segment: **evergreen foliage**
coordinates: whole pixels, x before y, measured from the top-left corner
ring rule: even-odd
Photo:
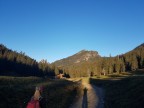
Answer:
[[[83,50],[67,58],[60,60],[57,61],[51,64],[50,64],[45,60],[41,60],[39,63],[35,60],[26,55],[22,52],[19,53],[15,51],[13,51],[7,48],[3,45],[1,43],[0,48],[0,75],[7,75],[26,76],[53,76],[62,73],[67,77],[85,77],[96,76],[107,75],[115,73],[119,73],[127,71],[133,71],[139,69],[144,68],[144,44],[142,44],[131,51],[127,53],[115,56],[115,57],[105,57],[100,57],[96,51],[89,51]]]
[[[24,54],[26,53],[21,52],[19,53],[15,51],[13,51],[4,46],[5,45],[0,44],[0,75],[4,75],[19,76],[43,76],[47,73],[50,72],[52,73],[48,66],[49,65],[45,62],[43,63],[41,62],[39,63],[35,60],[26,55]]]
[[[88,54],[88,51],[81,51],[81,52],[76,54],[72,56],[55,62],[55,66],[56,65],[65,73],[71,77],[80,77],[97,76],[106,75],[115,73],[119,73],[127,71],[133,71],[139,69],[144,68],[144,44],[142,44],[133,50],[125,54],[120,55],[113,57],[105,57],[95,56],[91,58],[88,60],[84,60],[85,59],[81,57],[85,57],[84,55]],[[79,62],[79,63],[74,62],[72,63],[70,62],[69,64],[69,61],[76,61],[79,57],[83,60]],[[89,53],[91,53],[90,51]]]

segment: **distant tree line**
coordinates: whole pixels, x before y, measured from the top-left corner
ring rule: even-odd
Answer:
[[[67,63],[72,61],[68,60],[69,61],[64,61],[65,63],[60,62],[62,63],[60,64],[67,64],[65,65],[59,66],[54,63],[50,64],[46,61],[48,60],[42,60],[39,62],[38,62],[35,60],[26,55],[22,52],[19,53],[15,51],[13,51],[7,48],[3,45],[1,43],[0,48],[0,75],[7,75],[26,76],[53,76],[57,75],[61,73],[64,74],[65,77],[83,77],[94,76],[107,75],[116,73],[120,74],[122,72],[132,71],[138,69],[144,68],[144,44],[143,44],[131,51],[125,54],[123,54],[113,57],[97,57],[87,61],[83,61],[78,63]]]
[[[21,52],[19,53],[15,51],[13,51],[5,47],[4,45],[0,44],[0,75],[5,75],[22,76],[52,76],[54,75],[54,71],[51,70],[49,65],[46,60],[43,60],[38,63],[37,61],[33,59],[26,55],[24,54],[26,53]]]
[[[82,77],[95,76],[106,75],[116,73],[120,74],[121,72],[134,71],[134,70],[144,68],[144,44],[141,45],[133,50],[125,54],[119,55],[115,57],[103,57],[99,58],[89,61],[82,62],[77,64],[75,62],[73,65],[69,65],[63,66],[58,67],[59,71],[60,71],[66,75],[66,76],[73,77]],[[67,64],[69,64],[68,62]]]

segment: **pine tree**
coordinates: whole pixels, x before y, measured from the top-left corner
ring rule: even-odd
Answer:
[[[56,76],[57,75],[59,74],[59,71],[57,67],[56,66],[54,71]]]
[[[131,64],[131,70],[136,70],[138,67],[138,62],[136,56],[133,55],[132,57]]]

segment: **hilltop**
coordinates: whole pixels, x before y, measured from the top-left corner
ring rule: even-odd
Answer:
[[[54,62],[55,65],[58,66],[65,66],[68,65],[66,66],[80,63],[87,61],[91,61],[97,58],[100,58],[101,57],[98,53],[97,51],[90,51],[86,50],[82,50],[77,53],[73,55],[68,57]]]
[[[58,67],[59,72],[63,73],[71,77],[77,77],[92,76],[96,76],[107,75],[116,73],[121,74],[119,73],[124,72],[133,71],[139,69],[144,68],[144,43],[143,43],[132,50],[124,54],[118,55],[114,57],[101,57],[98,53],[97,51],[91,51],[83,50],[71,56],[57,61],[51,64],[54,65],[57,67]]]
[[[120,74],[122,72],[134,71],[135,70],[144,68],[144,43],[143,43],[132,50],[124,54],[118,55],[114,57],[101,57],[97,51],[94,51],[82,50],[75,54],[66,58],[56,61],[53,63],[49,64],[46,60],[42,60],[38,62],[25,54],[26,53],[21,52],[17,52],[10,49],[1,44],[0,47],[0,75],[5,75],[24,76],[53,76],[62,73],[67,77],[79,77],[96,76],[107,75],[116,73]]]

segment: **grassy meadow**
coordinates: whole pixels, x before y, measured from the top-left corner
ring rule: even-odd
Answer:
[[[105,108],[143,108],[144,106],[144,75],[143,77],[144,72],[143,70],[139,70],[137,71],[129,73],[131,74],[123,75],[114,75],[103,78],[90,78],[90,83],[91,83],[104,88],[105,92]]]
[[[33,95],[35,90],[35,86],[40,85],[44,86],[44,91],[42,95],[45,98],[46,102],[46,107],[49,108],[67,108],[71,105],[74,100],[73,99],[81,92],[82,86],[78,85],[77,83],[65,80],[56,80],[44,79],[36,77],[9,77],[1,76],[0,79],[0,97],[1,95],[0,102],[0,108],[26,108],[26,105]]]

